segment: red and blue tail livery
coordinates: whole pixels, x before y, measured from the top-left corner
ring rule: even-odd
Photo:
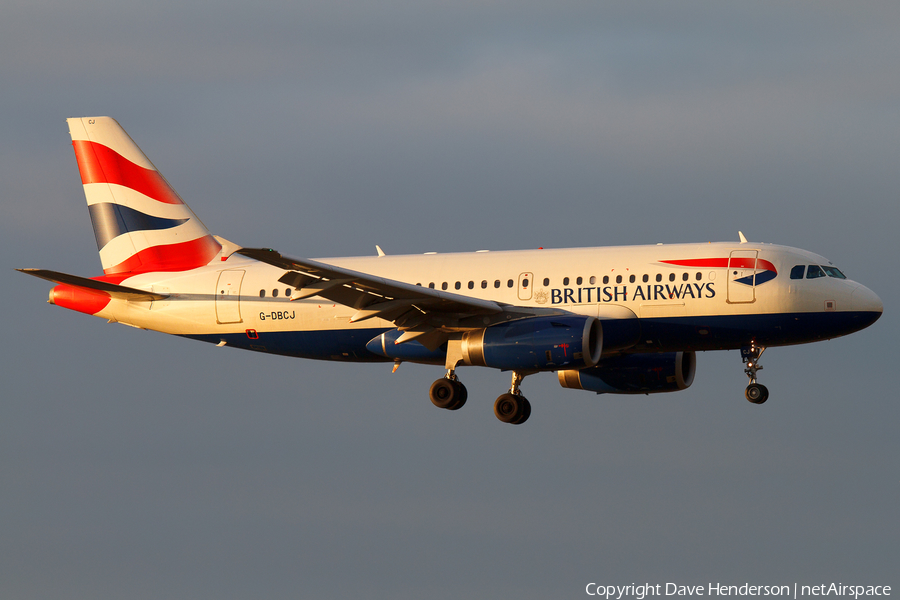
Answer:
[[[467,403],[468,393],[457,372],[461,366],[479,366],[511,372],[511,386],[494,401],[494,413],[503,423],[522,424],[533,410],[520,389],[526,375],[555,372],[562,387],[604,394],[648,394],[684,390],[693,383],[698,351],[739,349],[749,383],[744,396],[755,405],[767,401],[768,391],[757,379],[760,357],[766,348],[826,340],[853,333],[876,322],[884,309],[878,296],[819,255],[792,247],[748,242],[742,233],[738,242],[409,255],[389,256],[380,250],[374,256],[314,259],[292,258],[270,249],[243,247],[211,234],[117,122],[108,117],[69,118],[68,123],[104,275],[89,278],[41,269],[19,269],[57,284],[49,293],[52,304],[112,321],[228,347],[308,359],[392,363],[394,372],[403,362],[442,366],[444,374],[429,388],[430,401],[439,408],[456,411]]]
[[[107,117],[68,119],[71,136],[104,272],[108,275],[165,271],[184,271],[207,265],[221,250],[221,246],[116,121]]]

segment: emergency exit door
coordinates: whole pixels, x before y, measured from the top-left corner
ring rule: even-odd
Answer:
[[[530,300],[532,296],[533,278],[533,274],[529,272],[525,273],[521,273],[518,278],[518,296],[519,300]]]

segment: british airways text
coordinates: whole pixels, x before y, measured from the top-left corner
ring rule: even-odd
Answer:
[[[633,286],[624,285],[620,286],[569,288],[551,288],[551,304],[569,304],[613,302],[669,300],[692,298],[690,299],[715,298],[716,292],[713,283],[709,282],[704,284],[693,283],[673,284],[653,284]]]

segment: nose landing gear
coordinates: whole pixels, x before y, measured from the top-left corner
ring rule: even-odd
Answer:
[[[759,359],[766,348],[753,345],[741,349],[741,356],[745,366],[744,372],[750,378],[750,382],[745,391],[745,396],[748,401],[755,404],[762,404],[768,399],[769,395],[768,389],[764,385],[757,383],[757,372],[763,368],[759,363]]]

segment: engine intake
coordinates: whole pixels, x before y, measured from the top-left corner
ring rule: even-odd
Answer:
[[[598,393],[633,394],[645,394],[678,391],[688,388],[693,382],[696,365],[696,356],[694,352],[676,352],[659,354],[633,354],[606,359],[594,367],[580,370],[559,370],[558,375],[560,384],[565,388],[586,390]]]

